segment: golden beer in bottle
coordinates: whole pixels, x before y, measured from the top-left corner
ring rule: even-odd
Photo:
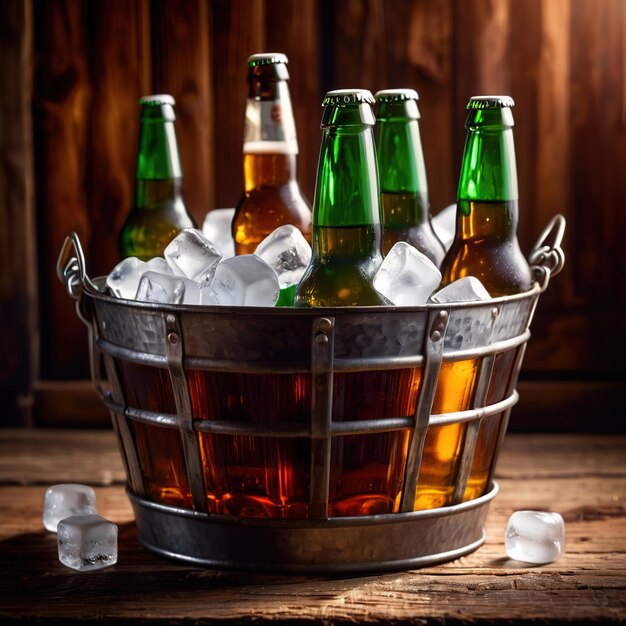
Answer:
[[[285,224],[292,224],[298,228],[309,242],[311,233],[311,213],[310,206],[301,193],[296,177],[296,162],[298,146],[288,84],[287,56],[278,52],[251,55],[248,60],[248,94],[244,132],[243,154],[244,176],[244,191],[238,203],[232,223],[232,231],[236,254],[252,254],[260,242],[278,227]]]
[[[443,286],[465,276],[474,276],[480,280],[492,297],[515,294],[529,290],[532,284],[531,270],[520,249],[517,237],[518,213],[518,190],[513,131],[512,98],[505,96],[477,96],[471,98],[467,106],[469,113],[466,123],[467,135],[459,182],[455,238],[441,265]]]

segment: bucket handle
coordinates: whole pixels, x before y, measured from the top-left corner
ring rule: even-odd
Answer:
[[[56,270],[59,280],[65,285],[67,292],[72,298],[77,300],[80,296],[81,286],[84,291],[94,294],[103,293],[91,280],[87,274],[85,258],[81,243],[76,232],[72,231],[65,239],[57,261]],[[75,254],[65,261],[69,254],[71,246]]]
[[[546,288],[551,276],[557,275],[563,268],[565,260],[565,254],[561,246],[565,230],[566,221],[563,215],[557,213],[543,230],[532,251],[529,257],[529,263],[536,279],[539,283],[543,292]]]

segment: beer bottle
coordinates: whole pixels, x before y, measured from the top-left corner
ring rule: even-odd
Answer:
[[[359,305],[381,305],[390,303],[373,288],[372,278],[382,259],[379,193],[375,146],[373,134],[375,119],[372,107],[375,99],[368,90],[353,89],[328,92],[323,100],[322,135],[313,208],[312,258],[310,264],[296,290],[295,305],[312,307]]]
[[[408,242],[424,254],[438,267],[444,258],[445,248],[435,233],[430,220],[427,179],[419,127],[420,114],[417,103],[418,93],[411,89],[390,89],[377,92],[375,96],[378,106],[378,138],[377,149],[383,225],[383,254],[387,254],[393,245],[399,241]]]
[[[232,223],[232,231],[236,254],[254,253],[257,245],[280,225],[293,224],[301,231],[310,243],[311,227],[311,212],[309,204],[302,195],[296,177],[296,158],[298,147],[288,83],[287,57],[280,53],[264,53],[251,55],[248,60],[248,95],[245,118],[243,153],[244,177],[244,191],[238,203]]]
[[[531,270],[520,249],[517,237],[518,213],[518,190],[513,133],[513,99],[507,96],[479,96],[470,98],[467,108],[469,112],[466,123],[467,134],[459,181],[455,238],[441,266],[444,285],[462,277],[471,275],[479,278],[492,297],[514,294],[530,289],[532,282]]]
[[[119,246],[122,258],[133,256],[145,261],[160,255],[182,228],[194,228],[196,224],[185,208],[182,190],[182,176],[174,125],[175,118],[173,97],[169,95],[153,95],[141,98],[139,102],[141,107],[139,145],[136,172],[134,204],[120,233]]]

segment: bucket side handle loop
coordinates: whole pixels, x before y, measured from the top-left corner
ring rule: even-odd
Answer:
[[[565,230],[566,221],[563,215],[557,213],[543,230],[532,251],[528,259],[534,276],[541,287],[541,292],[546,289],[551,276],[557,275],[563,268],[565,260],[565,254],[561,246]]]
[[[77,233],[72,231],[65,239],[57,260],[56,269],[57,275],[60,281],[64,284],[69,295],[74,299],[79,299],[81,288],[85,291],[96,294],[102,292],[91,280],[87,274],[85,258],[81,243]],[[74,256],[67,258],[71,251],[73,247]]]

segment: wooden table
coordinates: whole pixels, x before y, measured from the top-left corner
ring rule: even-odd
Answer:
[[[492,503],[487,522],[488,541],[478,551],[448,564],[405,572],[352,578],[288,577],[206,570],[166,561],[148,552],[137,541],[130,505],[124,493],[124,474],[111,431],[23,430],[0,430],[0,623],[167,623],[187,624],[287,622],[327,624],[382,623],[454,624],[565,623],[596,621],[600,624],[626,622],[626,436],[536,435],[507,435],[496,476],[502,490]],[[65,568],[57,559],[56,536],[45,531],[41,522],[44,488],[58,482],[79,482],[95,486],[100,513],[120,527],[118,565],[88,574]],[[502,537],[507,519],[514,510],[531,508],[559,511],[566,520],[566,553],[558,562],[544,566],[527,566],[506,558]]]

